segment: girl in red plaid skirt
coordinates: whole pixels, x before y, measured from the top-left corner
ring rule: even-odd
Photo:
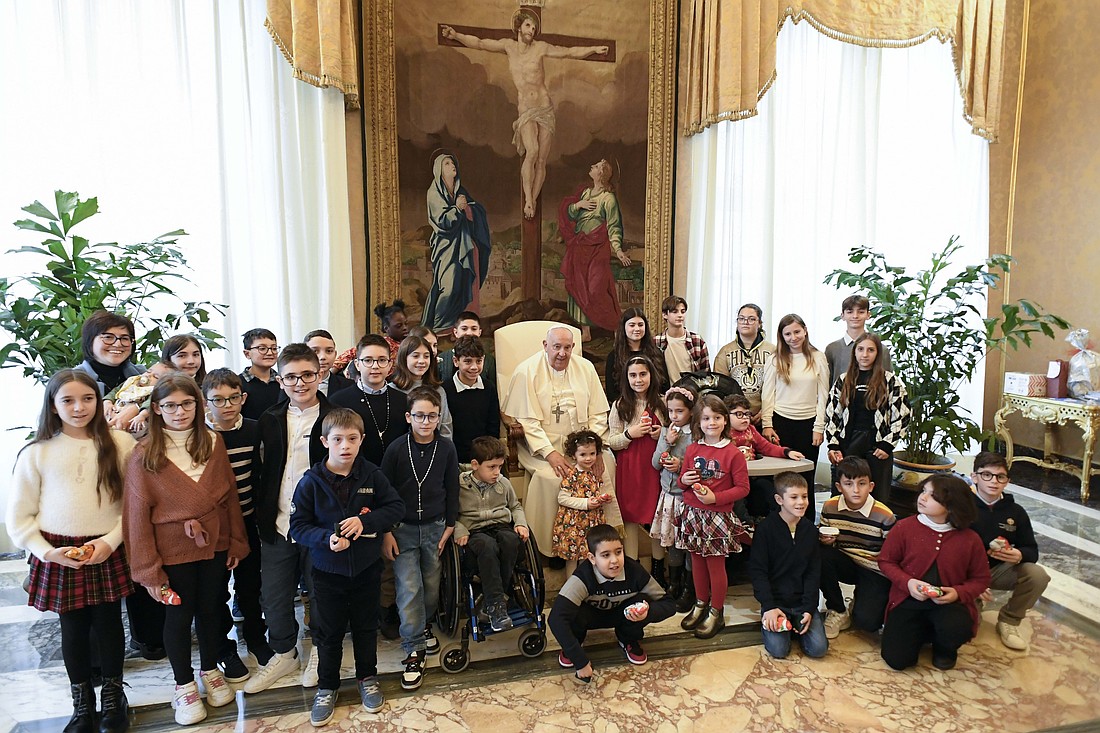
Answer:
[[[75,712],[64,731],[124,731],[129,727],[127,702],[122,687],[124,643],[120,601],[134,591],[122,542],[123,468],[135,443],[128,433],[109,430],[99,390],[91,375],[67,368],[54,375],[47,385],[35,438],[19,452],[14,473],[14,485],[8,508],[7,525],[14,542],[31,553],[29,604],[40,610],[59,613],[64,663],[70,680]],[[100,666],[104,680],[101,726],[97,728],[95,692],[92,686],[91,637],[93,630],[98,640]]]

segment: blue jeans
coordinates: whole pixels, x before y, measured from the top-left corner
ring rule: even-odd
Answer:
[[[768,654],[777,659],[785,658],[790,650],[792,638],[798,639],[803,652],[806,656],[817,658],[823,657],[826,653],[829,645],[826,637],[821,614],[815,610],[812,614],[809,631],[804,634],[799,634],[793,631],[773,632],[763,628],[763,643]],[[789,613],[784,611],[790,617]]]
[[[398,546],[398,553],[393,562],[397,605],[400,617],[400,632],[403,651],[407,654],[417,651],[426,651],[424,632],[428,620],[434,616],[438,607],[441,566],[438,545],[445,528],[445,520],[441,519],[420,525],[404,523],[394,529],[393,534]]]

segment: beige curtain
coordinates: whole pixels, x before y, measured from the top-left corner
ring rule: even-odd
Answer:
[[[848,43],[877,47],[908,47],[934,38],[951,42],[965,114],[975,134],[992,141],[996,138],[1002,76],[1005,0],[692,0],[686,31],[688,36],[683,117],[685,134],[690,135],[720,121],[743,119],[757,115],[757,104],[776,78],[776,37],[788,18],[797,23],[805,20],[823,34]]]
[[[294,77],[319,88],[334,87],[344,92],[345,104],[348,109],[358,109],[359,103],[355,31],[355,11],[354,0],[268,0],[265,26],[291,66]]]

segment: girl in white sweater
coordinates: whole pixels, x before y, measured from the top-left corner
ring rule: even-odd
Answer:
[[[92,686],[91,634],[96,633],[103,681],[101,731],[125,731],[129,726],[127,701],[122,686],[124,643],[120,600],[134,591],[122,542],[123,469],[135,443],[128,433],[109,430],[97,382],[84,372],[65,368],[54,375],[48,383],[35,437],[18,453],[6,520],[8,530],[15,544],[31,553],[29,606],[59,613],[64,663],[70,682],[75,712],[64,731],[94,730],[96,718],[95,690]]]
[[[824,438],[826,407],[829,390],[829,369],[826,357],[811,344],[805,322],[797,314],[788,314],[778,322],[776,355],[765,367],[761,395],[761,433],[766,439],[800,453],[816,465],[820,446]],[[802,473],[809,487],[814,487],[814,469],[810,469]],[[812,520],[815,513],[814,503],[811,499],[806,516]]]

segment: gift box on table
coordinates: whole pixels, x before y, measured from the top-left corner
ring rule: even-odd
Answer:
[[[1047,393],[1047,375],[1018,372],[1006,372],[1004,379],[1004,393],[1033,397],[1045,397]]]

